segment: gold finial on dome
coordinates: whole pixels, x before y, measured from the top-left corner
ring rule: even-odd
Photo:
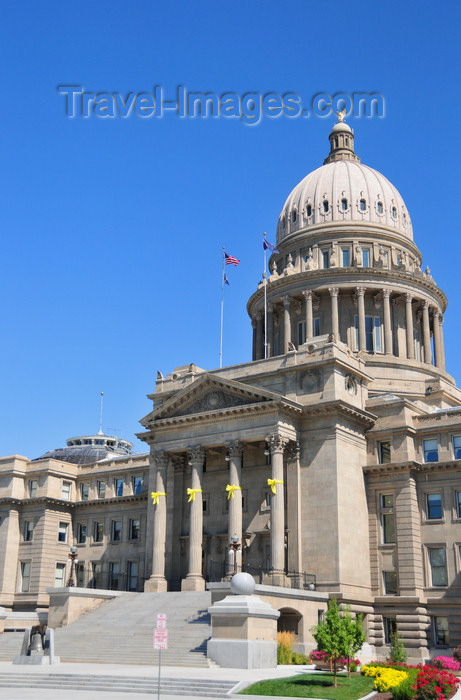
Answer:
[[[338,123],[343,123],[346,115],[346,110],[347,109],[343,108],[344,109],[336,112],[338,121]]]

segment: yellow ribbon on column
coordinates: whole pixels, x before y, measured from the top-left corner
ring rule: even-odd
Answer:
[[[241,487],[236,485],[232,485],[228,484],[226,487],[226,490],[228,493],[227,499],[234,498],[235,496],[235,490],[241,490]]]
[[[153,504],[154,505],[155,505],[159,504],[159,500],[160,496],[165,496],[165,498],[167,494],[163,492],[151,492],[151,496]]]
[[[284,484],[284,481],[282,480],[276,479],[272,479],[268,478],[267,481],[267,483],[271,488],[273,494],[276,494],[276,484]]]
[[[187,488],[187,494],[189,497],[188,502],[195,501],[195,497],[196,493],[201,493],[203,492],[202,489],[195,489]]]

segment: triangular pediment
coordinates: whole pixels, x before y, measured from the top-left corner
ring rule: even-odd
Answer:
[[[205,373],[186,387],[172,396],[143,420],[143,424],[170,418],[223,411],[230,409],[258,404],[277,403],[284,397],[280,395],[263,389],[249,386],[237,381],[225,379]]]

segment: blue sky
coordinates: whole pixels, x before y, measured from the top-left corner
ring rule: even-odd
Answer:
[[[400,189],[412,216],[415,240],[449,302],[444,327],[448,371],[461,383],[459,269],[461,254],[459,214],[460,27],[461,11],[458,3],[297,1],[201,2],[127,0],[58,1],[3,0],[0,36],[3,72],[0,103],[2,157],[1,256],[2,341],[0,345],[0,453],[34,457],[64,444],[67,437],[99,430],[99,391],[105,391],[104,431],[130,439],[141,429],[137,421],[152,409],[146,395],[154,390],[156,372],[193,362],[206,369],[218,367],[221,247],[242,260],[238,269],[228,269],[231,286],[225,289],[224,365],[250,360],[251,328],[245,305],[262,275],[262,231],[273,241],[279,211],[293,186],[324,160],[333,118],[266,118],[251,127],[237,118],[180,118],[170,111],[162,117],[68,118],[59,85],[78,85],[87,92],[140,93],[162,85],[166,99],[173,99],[178,84],[194,92],[298,94],[306,105],[316,93],[379,92],[386,98],[384,118],[348,118],[356,136],[356,150],[365,163],[384,173]]]

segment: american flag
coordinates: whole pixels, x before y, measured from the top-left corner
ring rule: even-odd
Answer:
[[[240,262],[240,260],[233,256],[229,255],[226,253],[224,253],[225,259],[225,264],[227,265],[232,264],[237,267]]]

